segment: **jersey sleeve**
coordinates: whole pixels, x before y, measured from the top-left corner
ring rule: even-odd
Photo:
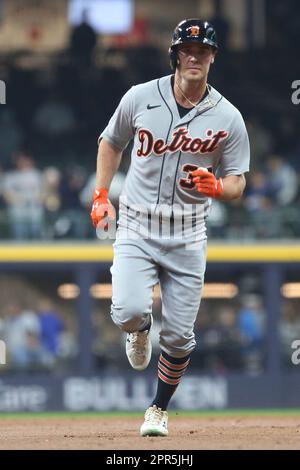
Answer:
[[[133,113],[134,103],[134,87],[133,87],[125,93],[104,131],[100,135],[98,139],[98,144],[103,137],[116,147],[121,150],[125,148],[134,135]]]
[[[237,111],[230,127],[229,136],[226,142],[222,157],[219,163],[219,173],[221,177],[232,175],[239,175],[249,171],[250,159],[250,148],[248,135],[244,121],[240,113]]]

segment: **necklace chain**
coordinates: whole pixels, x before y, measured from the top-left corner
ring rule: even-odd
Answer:
[[[183,97],[194,107],[196,107],[198,103],[197,101],[197,103],[193,103],[188,97],[186,97],[182,90],[177,81],[175,81],[175,82]],[[206,89],[208,93],[208,97],[210,94],[210,93],[208,85],[206,83]]]

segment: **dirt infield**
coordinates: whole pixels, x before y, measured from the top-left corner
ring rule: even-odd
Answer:
[[[1,438],[0,445],[0,450],[25,449],[64,449],[68,450],[75,449],[143,450],[141,449],[156,450],[179,449],[177,450],[205,449],[300,449],[300,416],[270,416],[252,417],[248,416],[204,417],[193,417],[171,416],[169,426],[169,437],[140,437],[138,431],[141,423],[141,419],[130,417],[58,417],[48,417],[8,418],[0,419]]]

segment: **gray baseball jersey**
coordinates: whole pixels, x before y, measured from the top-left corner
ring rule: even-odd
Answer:
[[[199,167],[205,167],[219,176],[240,175],[249,170],[249,142],[244,122],[238,110],[216,90],[209,86],[209,95],[181,119],[172,90],[171,75],[150,82],[132,87],[124,96],[100,138],[104,138],[122,151],[133,138],[130,168],[127,175],[122,195],[124,203],[120,203],[119,234],[114,244],[114,261],[111,269],[113,290],[111,317],[119,327],[128,332],[140,330],[147,324],[152,307],[152,296],[154,284],[160,282],[162,302],[162,326],[160,336],[160,348],[174,357],[184,357],[193,350],[195,343],[193,328],[199,308],[206,264],[206,241],[205,220],[212,200],[197,192],[189,173]],[[177,220],[181,221],[184,214],[184,237],[161,237],[161,230],[168,218],[172,217],[174,225]],[[159,213],[158,223],[151,227],[150,238],[148,229],[149,215],[152,220]],[[139,233],[139,237],[134,239],[125,232],[129,225],[132,233]],[[193,243],[196,231],[197,243]],[[143,228],[148,236],[144,236]]]
[[[209,86],[208,96],[182,118],[180,118],[172,88],[170,75],[131,88],[124,96],[107,126],[100,136],[106,139],[122,151],[133,138],[130,167],[120,199],[127,202],[120,205],[120,226],[126,225],[131,214],[127,207],[136,208],[131,222],[137,226],[137,213],[140,224],[147,221],[143,214],[154,214],[160,210],[168,215],[168,208],[172,208],[174,217],[181,217],[183,209],[186,220],[196,215],[196,233],[205,235],[205,222],[212,200],[197,191],[190,177],[190,172],[199,167],[205,167],[219,176],[240,175],[249,170],[249,141],[243,118],[238,110],[216,90]]]

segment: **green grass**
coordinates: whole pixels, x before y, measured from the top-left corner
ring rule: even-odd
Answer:
[[[295,409],[244,409],[208,410],[194,410],[189,411],[183,410],[171,410],[168,415],[173,416],[203,418],[211,417],[252,416],[300,416],[300,408]],[[117,418],[121,417],[132,418],[140,417],[143,415],[143,411],[136,411],[132,412],[122,411],[100,412],[96,412],[38,412],[34,413],[30,412],[10,413],[0,413],[0,419],[25,418],[71,418],[112,418],[116,417]]]

